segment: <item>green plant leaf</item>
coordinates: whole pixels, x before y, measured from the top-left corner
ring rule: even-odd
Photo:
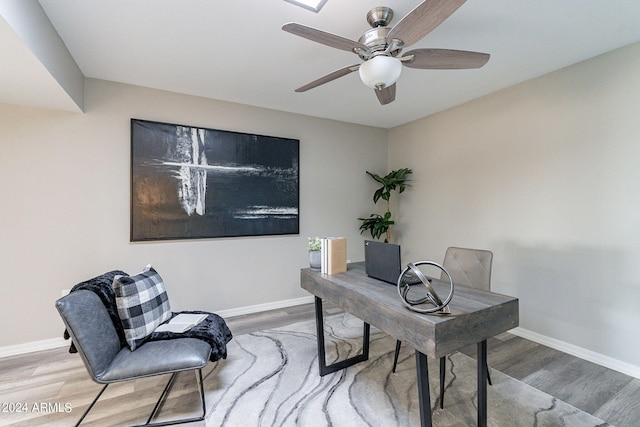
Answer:
[[[375,191],[373,198],[374,204],[381,198],[388,202],[390,199],[392,191],[397,189],[400,193],[404,192],[405,188],[411,184],[408,184],[409,179],[406,175],[412,174],[412,170],[407,168],[404,168],[392,171],[384,177],[382,177],[377,174],[367,171],[365,172],[372,177],[376,181],[383,185]]]
[[[390,220],[391,216],[391,212],[386,212],[384,216],[377,214],[372,214],[367,218],[357,218],[362,221],[360,228],[360,234],[368,231],[374,239],[379,239],[382,235],[386,233],[389,227],[394,224],[394,221]]]
[[[383,180],[384,179],[377,174],[373,173],[372,173],[368,171],[365,172],[370,175],[373,179],[383,184],[384,184]]]
[[[367,171],[365,172],[383,186],[375,190],[373,197],[374,205],[381,199],[387,201],[387,211],[384,216],[377,214],[372,214],[367,218],[357,218],[362,221],[360,228],[360,233],[369,232],[374,239],[377,239],[386,233],[385,242],[389,240],[389,227],[395,224],[391,219],[391,213],[389,210],[389,203],[392,191],[396,190],[400,193],[404,192],[405,188],[410,186],[408,175],[412,174],[412,170],[407,168],[392,171],[383,177],[377,174]]]

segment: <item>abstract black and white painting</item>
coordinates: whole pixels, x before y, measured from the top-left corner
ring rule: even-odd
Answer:
[[[299,140],[131,119],[131,241],[163,240],[293,234],[299,234]]]

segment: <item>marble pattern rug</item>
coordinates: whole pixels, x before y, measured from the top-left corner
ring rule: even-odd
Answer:
[[[395,339],[372,327],[369,360],[321,378],[318,373],[315,322],[309,321],[287,326],[234,337],[228,347],[228,359],[217,363],[206,379],[207,426],[241,426],[245,427],[298,426],[310,427],[321,426],[349,427],[362,426],[416,426],[420,423],[414,351],[408,345],[404,346],[396,373],[391,372]],[[525,427],[540,426],[605,426],[609,424],[491,368],[492,386],[488,386],[488,425],[493,426]],[[444,410],[438,407],[439,386],[438,361],[429,358],[429,373],[434,426],[476,426],[477,402],[475,360],[461,353],[449,356]],[[327,364],[361,353],[362,341],[362,322],[352,316],[341,314],[325,318]]]

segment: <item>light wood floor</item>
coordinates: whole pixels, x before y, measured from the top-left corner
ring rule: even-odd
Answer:
[[[505,333],[488,341],[490,368],[496,369],[619,427],[640,427],[640,380],[625,375],[510,334]],[[102,387],[90,380],[78,355],[68,353],[66,347],[0,359],[0,426],[72,426]],[[145,422],[168,377],[157,377],[110,385],[83,424],[89,426],[112,426]],[[226,319],[234,335],[276,327],[314,318],[313,305],[309,304]],[[198,415],[199,401],[193,373],[184,373],[179,376],[161,412],[168,417]],[[403,346],[403,363],[413,363],[410,346]],[[462,351],[474,358],[475,346]],[[329,314],[340,311],[325,304],[325,309]],[[205,384],[214,364],[204,371]]]

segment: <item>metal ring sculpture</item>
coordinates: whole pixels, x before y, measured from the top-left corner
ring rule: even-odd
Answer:
[[[416,312],[426,314],[433,313],[444,310],[451,300],[454,292],[454,286],[453,281],[448,271],[440,264],[430,261],[420,261],[413,263],[409,263],[405,269],[401,273],[398,279],[397,284],[398,293],[406,307]],[[429,280],[417,266],[425,264],[434,266],[442,270],[449,278],[450,290],[448,297],[443,302],[431,285]],[[426,288],[426,295],[422,298],[415,300],[408,299],[409,284],[404,279],[406,274],[411,271],[419,279]],[[433,305],[433,308],[420,308],[415,306],[424,303],[429,303]]]

